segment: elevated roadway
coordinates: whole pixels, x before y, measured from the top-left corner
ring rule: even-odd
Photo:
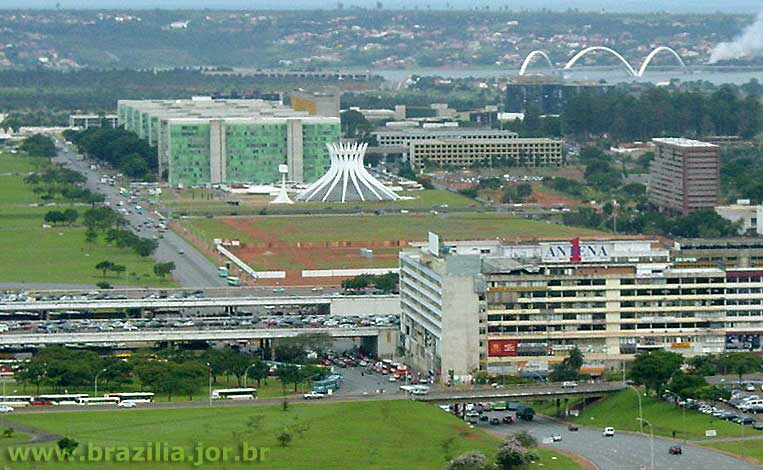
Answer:
[[[265,339],[274,339],[292,337],[304,334],[317,333],[327,334],[335,338],[379,338],[385,340],[396,340],[397,327],[361,327],[357,328],[271,328],[249,329],[180,329],[92,332],[36,333],[0,334],[0,342],[4,345],[39,345],[117,343],[192,341],[252,340]]]
[[[563,388],[558,384],[515,386],[500,388],[465,390],[451,389],[413,397],[418,401],[439,402],[445,403],[452,402],[460,402],[498,400],[525,401],[577,398],[600,397],[627,388],[623,383],[598,383],[594,384],[582,383],[576,387],[570,388]]]
[[[399,314],[399,295],[375,295],[373,296],[295,296],[249,297],[245,296],[229,297],[142,299],[96,299],[14,302],[0,304],[0,312],[46,311],[84,311],[134,309],[154,310],[163,309],[214,308],[301,305],[329,305],[331,315],[392,315]]]

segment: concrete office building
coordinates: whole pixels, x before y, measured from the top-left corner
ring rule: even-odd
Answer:
[[[430,243],[420,248],[405,250],[400,254],[401,342],[407,358],[414,366],[437,375],[440,380],[467,380],[476,372],[545,375],[576,346],[584,353],[586,371],[595,374],[633,359],[637,352],[659,349],[673,351],[688,356],[739,350],[761,351],[760,337],[763,332],[763,268],[679,267],[666,246],[652,240],[578,240],[516,244],[507,244],[499,241],[442,243],[430,234]]]
[[[315,92],[295,91],[290,94],[290,105],[296,111],[303,111],[313,116],[336,117],[340,117],[340,94],[337,92]]]
[[[739,223],[739,233],[744,234],[750,232],[759,235],[763,235],[763,205],[752,205],[749,200],[738,200],[735,204],[723,206],[716,206],[715,210],[717,214],[733,223]]]
[[[562,141],[545,138],[511,138],[507,139],[449,139],[427,140],[411,142],[409,146],[409,159],[413,167],[419,170],[429,165],[438,166],[468,167],[473,165],[498,166],[505,165],[506,161],[511,161],[513,166],[528,166],[532,167],[549,166],[559,166],[564,163]]]
[[[605,93],[614,88],[614,85],[595,82],[568,82],[552,76],[545,76],[530,75],[513,77],[507,84],[504,105],[504,111],[510,113],[525,113],[528,106],[534,106],[544,115],[556,115],[561,114],[568,100],[580,92]]]
[[[655,138],[655,157],[650,166],[648,193],[649,202],[661,209],[672,213],[685,214],[704,209],[711,209],[718,204],[720,189],[720,147],[709,143],[683,138]]]
[[[416,142],[435,140],[450,140],[455,139],[467,141],[476,140],[501,140],[514,139],[518,138],[518,134],[514,132],[505,130],[487,129],[442,128],[431,129],[420,128],[406,128],[402,129],[377,131],[372,133],[376,138],[379,146],[403,146],[408,147],[411,143]]]
[[[157,147],[160,175],[170,183],[192,185],[226,183],[247,183],[268,184],[279,180],[278,164],[289,164],[289,180],[299,182],[313,182],[323,175],[330,165],[327,143],[339,142],[340,126],[338,118],[311,116],[304,112],[298,112],[279,103],[260,100],[232,100],[198,97],[188,100],[170,100],[118,101],[119,124]]]
[[[80,114],[73,114],[69,116],[69,127],[74,128],[86,129],[94,127],[100,127],[105,126],[113,128],[118,127],[118,115]]]

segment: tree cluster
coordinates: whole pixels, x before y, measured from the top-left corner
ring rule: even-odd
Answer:
[[[526,202],[533,192],[532,186],[528,183],[521,183],[516,185],[509,185],[505,187],[502,197],[502,203],[522,203]]]
[[[69,208],[63,211],[59,211],[55,210],[47,212],[44,217],[45,222],[55,225],[59,223],[66,223],[70,225],[74,224],[79,217],[79,213],[75,209]]]
[[[55,143],[51,137],[41,134],[35,134],[24,139],[19,146],[19,149],[31,156],[40,157],[52,158],[56,156],[56,148]]]
[[[343,280],[341,283],[341,287],[347,290],[361,290],[372,286],[376,289],[385,293],[397,292],[399,281],[399,274],[390,272],[382,275],[372,275],[364,274],[348,279]]]
[[[556,382],[569,381],[573,381],[578,379],[580,374],[580,369],[584,362],[584,357],[581,351],[576,347],[569,352],[569,354],[561,363],[556,366],[549,376],[549,380]]]
[[[541,459],[533,449],[538,445],[536,438],[525,431],[510,435],[502,444],[497,451],[494,463],[489,462],[487,458],[482,454],[475,451],[471,451],[463,454],[450,460],[447,465],[447,470],[524,470],[530,468],[531,464]]]
[[[104,196],[97,193],[93,193],[88,189],[83,186],[85,178],[79,173],[59,165],[48,165],[42,170],[28,175],[23,179],[26,184],[33,185],[32,192],[40,196],[41,199],[47,201],[54,199],[57,195],[66,200],[83,202],[92,204],[103,201]]]
[[[119,128],[90,128],[83,131],[65,131],[64,136],[76,145],[79,151],[93,158],[107,163],[130,177],[145,180],[155,179],[155,173],[158,167],[157,152],[156,148],[149,146],[147,142],[139,138],[135,133]]]

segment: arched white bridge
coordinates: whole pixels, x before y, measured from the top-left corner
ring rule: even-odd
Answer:
[[[662,52],[666,52],[674,56],[678,61],[681,67],[685,69],[686,64],[677,52],[668,46],[659,46],[652,50],[646,57],[637,71],[620,53],[606,46],[591,46],[580,51],[573,56],[566,64],[562,70],[569,70],[581,59],[588,54],[594,52],[603,51],[613,55],[624,65],[628,73],[634,77],[642,77],[650,64],[656,55]],[[553,71],[555,69],[553,63],[546,52],[539,50],[534,50],[529,53],[524,60],[520,69],[519,75],[525,75],[528,67],[537,57],[542,57]]]

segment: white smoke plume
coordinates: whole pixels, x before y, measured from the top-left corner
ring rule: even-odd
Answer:
[[[733,41],[720,43],[713,48],[709,61],[710,64],[723,60],[729,60],[759,54],[763,54],[763,12],[760,12],[753,24],[749,26],[738,36]]]

